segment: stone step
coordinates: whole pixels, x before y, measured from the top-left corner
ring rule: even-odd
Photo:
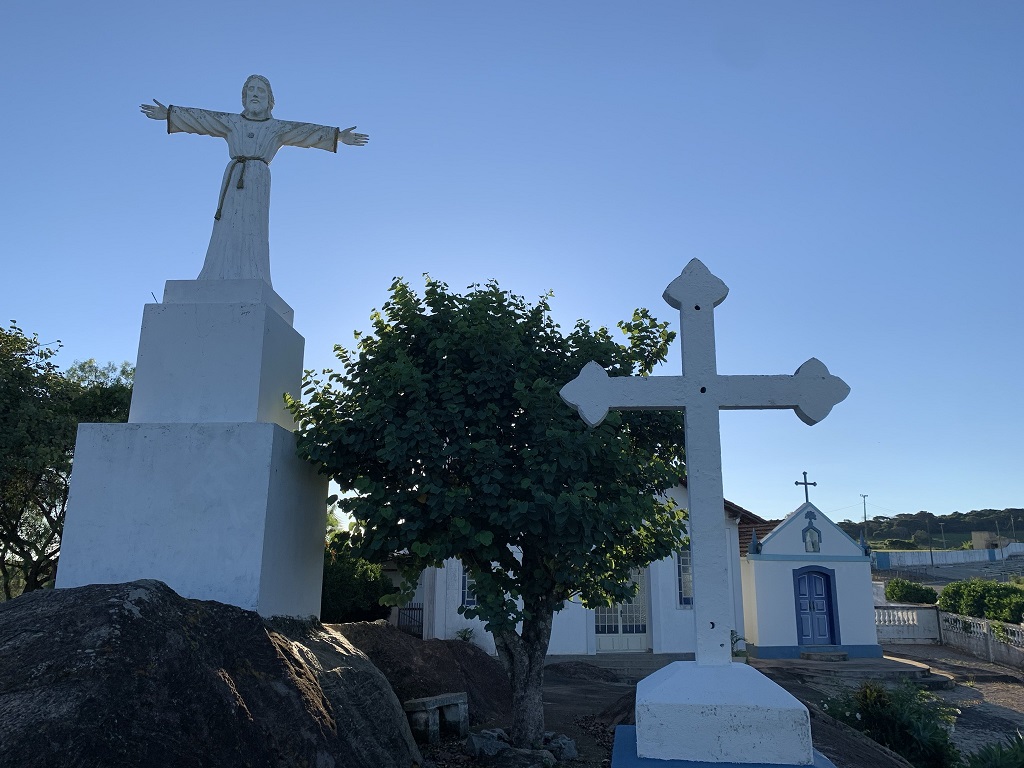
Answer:
[[[928,690],[951,690],[956,687],[956,682],[953,677],[945,673],[933,671],[924,677],[915,679],[914,684],[921,688]]]
[[[849,660],[848,653],[841,651],[801,651],[800,658],[805,660],[827,662],[844,662]]]
[[[694,661],[694,654],[654,654],[650,652],[637,652],[635,653],[604,653],[593,655],[549,655],[546,660],[546,665],[568,662],[584,663],[613,672],[622,683],[633,684],[674,661]]]

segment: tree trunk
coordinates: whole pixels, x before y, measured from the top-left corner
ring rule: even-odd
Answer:
[[[549,605],[542,610],[532,613],[532,618],[522,622],[522,636],[513,630],[497,631],[494,635],[498,655],[508,674],[512,688],[513,704],[513,719],[510,736],[513,746],[521,748],[539,748],[543,745],[544,727],[543,696],[543,675],[544,663],[550,639],[553,615]]]

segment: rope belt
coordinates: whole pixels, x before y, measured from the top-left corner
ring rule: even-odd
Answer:
[[[223,206],[229,181],[236,165],[241,165],[241,170],[239,178],[236,185],[236,189],[243,189],[246,163],[248,161],[259,161],[269,165],[266,160],[260,157],[246,156],[237,156],[231,158],[232,162],[229,167],[228,171],[225,175],[219,197],[217,210],[215,214],[215,220],[220,220]]]

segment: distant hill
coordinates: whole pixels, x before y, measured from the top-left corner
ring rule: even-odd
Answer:
[[[929,536],[933,547],[941,547],[944,535],[947,548],[956,548],[970,541],[970,534],[975,531],[986,531],[997,532],[1011,539],[1024,540],[1024,509],[1010,508],[1001,510],[976,510],[966,513],[956,512],[946,515],[935,515],[926,511],[870,518],[867,522],[867,540],[872,541],[899,540],[921,546],[928,546]],[[838,526],[854,539],[859,539],[864,521],[843,520]]]

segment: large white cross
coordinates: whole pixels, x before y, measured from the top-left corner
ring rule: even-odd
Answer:
[[[728,295],[728,287],[698,260],[693,258],[663,293],[667,303],[680,310],[682,377],[611,377],[595,362],[588,363],[577,377],[559,391],[564,401],[576,408],[586,423],[593,427],[599,425],[610,409],[633,410],[683,410],[689,511],[694,583],[694,606],[697,638],[696,655],[697,665],[723,665],[731,663],[731,631],[734,620],[725,532],[719,409],[792,409],[808,426],[823,420],[851,389],[814,357],[807,361],[792,375],[719,375],[717,371],[713,311]]]

